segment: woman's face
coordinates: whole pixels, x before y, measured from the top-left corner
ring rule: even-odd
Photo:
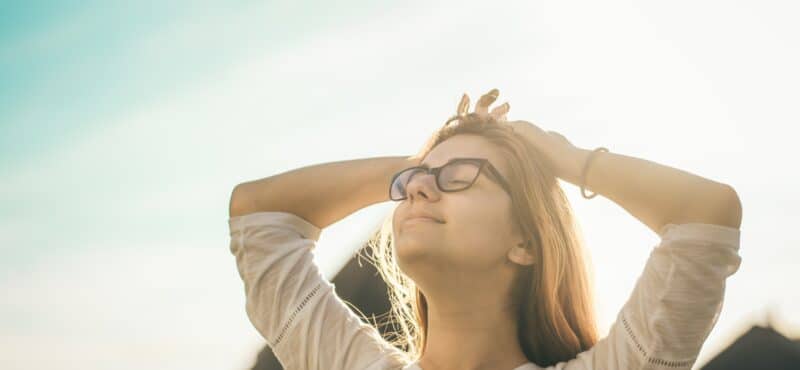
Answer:
[[[396,259],[401,269],[415,280],[421,275],[444,273],[457,274],[481,274],[495,269],[508,268],[508,252],[522,241],[513,226],[511,197],[499,183],[492,179],[489,170],[484,168],[472,186],[464,190],[456,192],[442,192],[436,186],[434,176],[421,174],[413,177],[406,189],[408,197],[396,207],[393,217],[393,239]],[[485,138],[470,134],[461,134],[450,138],[434,147],[421,162],[432,168],[442,166],[452,158],[467,157],[487,158],[504,177],[508,179],[508,169],[502,158]],[[426,220],[405,221],[411,215],[420,212],[431,214],[444,223]]]

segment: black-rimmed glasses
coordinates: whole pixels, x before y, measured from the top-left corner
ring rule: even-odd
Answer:
[[[401,201],[407,198],[406,188],[414,176],[430,173],[434,175],[438,189],[443,192],[455,192],[464,190],[472,186],[484,168],[488,168],[492,178],[510,195],[511,193],[509,184],[492,164],[486,158],[455,158],[450,160],[442,166],[434,168],[430,168],[426,165],[411,167],[403,170],[395,174],[392,179],[390,187],[390,199],[394,201]]]

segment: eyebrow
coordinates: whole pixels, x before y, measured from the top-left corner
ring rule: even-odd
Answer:
[[[429,164],[425,163],[422,163],[418,166],[423,168],[430,169],[431,168]],[[439,167],[443,166],[458,158],[452,158],[440,166],[437,167]]]
[[[474,157],[455,157],[448,159],[446,162],[439,166],[436,167],[440,167],[445,165],[451,162],[458,160],[465,159],[470,159]],[[419,167],[424,167],[422,168],[430,169],[430,165],[426,163],[420,163]]]

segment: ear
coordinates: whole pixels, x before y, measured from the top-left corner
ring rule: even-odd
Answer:
[[[517,264],[525,266],[532,265],[536,262],[532,250],[532,243],[529,243],[529,240],[524,242],[520,242],[515,245],[508,251],[507,255],[509,260]]]

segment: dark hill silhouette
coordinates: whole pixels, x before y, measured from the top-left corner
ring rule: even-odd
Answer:
[[[706,364],[702,370],[759,370],[763,369],[778,370],[800,370],[800,340],[791,340],[769,327],[754,326],[731,345]]]

